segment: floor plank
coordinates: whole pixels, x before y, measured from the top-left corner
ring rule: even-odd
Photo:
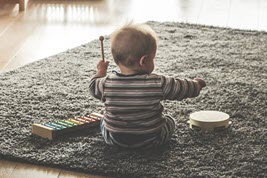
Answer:
[[[259,12],[259,0],[244,0],[246,1],[238,0],[231,0],[230,12],[229,16],[229,20],[227,26],[235,28],[244,29],[249,29],[258,30],[259,26],[259,20],[258,22]]]
[[[83,173],[82,173],[71,171],[62,170],[60,173],[58,178],[75,178],[79,177],[86,178],[108,178],[106,177],[94,175],[91,175]]]
[[[229,8],[230,4],[230,0],[221,1],[219,0],[204,0],[203,3],[201,12],[199,15],[198,21],[197,23],[201,24],[205,24],[209,25],[226,27],[228,22]]]
[[[8,178],[45,178],[57,178],[59,175],[61,170],[59,169],[47,167],[34,165],[25,163],[17,163],[15,168],[11,173]]]
[[[16,23],[13,23],[8,26],[10,27],[6,29],[4,33],[0,36],[0,42],[5,45],[0,45],[0,52],[1,50],[0,56],[0,60],[1,62],[5,62],[7,63],[16,55],[30,35],[34,33],[35,25],[36,24],[30,24],[18,22],[18,20],[16,20]],[[22,18],[22,16],[17,18],[18,19]]]
[[[267,26],[267,19],[266,21],[267,17],[267,1],[263,0],[259,0],[259,30],[265,30],[266,32]]]
[[[1,62],[0,60],[0,74],[2,70],[3,72],[3,68],[6,66],[6,62]]]
[[[12,172],[14,171],[17,164],[16,162],[7,161],[7,160],[0,159],[0,177],[3,178],[9,178]]]
[[[9,28],[11,24],[13,24],[18,16],[18,11],[17,11],[15,6],[14,5],[10,5],[8,6],[2,10],[1,9],[0,7],[0,17],[3,17],[1,18],[0,19],[0,36]]]

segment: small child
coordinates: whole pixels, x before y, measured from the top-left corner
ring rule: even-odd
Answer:
[[[90,91],[91,95],[105,103],[105,113],[100,125],[102,134],[107,144],[127,148],[141,148],[157,147],[163,145],[169,141],[175,129],[175,122],[173,118],[162,113],[164,109],[160,101],[165,100],[181,100],[186,98],[190,98],[198,96],[201,89],[206,86],[205,81],[199,78],[192,80],[183,80],[156,74],[152,74],[154,67],[154,60],[157,48],[157,35],[148,25],[142,24],[128,24],[112,33],[111,38],[111,51],[115,62],[120,69],[120,72],[113,72],[113,74],[107,75],[107,70],[109,61],[99,61],[97,67],[97,73],[90,79]]]

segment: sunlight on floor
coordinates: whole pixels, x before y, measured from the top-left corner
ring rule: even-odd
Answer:
[[[131,21],[137,22],[156,21],[165,21],[184,22],[196,24],[201,24],[225,27],[246,29],[267,30],[267,2],[263,0],[248,0],[244,1],[236,0],[168,0],[168,3],[164,0],[81,0],[29,0],[28,6],[25,11],[18,13],[18,5],[9,4],[0,7],[0,39],[5,45],[0,45],[0,70],[8,71],[34,61],[66,50],[89,42],[97,38],[101,35],[108,35],[119,26]]]

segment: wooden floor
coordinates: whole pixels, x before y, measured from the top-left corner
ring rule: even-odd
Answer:
[[[21,163],[5,160],[1,159],[3,160],[0,160],[0,177],[3,178],[105,178],[101,176],[91,175],[90,175],[82,173],[70,171],[59,169],[41,166],[33,165],[31,164]]]
[[[102,34],[108,34],[119,25],[133,19],[136,22],[142,22],[150,20],[163,21],[174,21],[194,23],[246,29],[267,30],[267,0],[169,0],[168,3],[164,0],[65,0],[29,0],[27,9],[23,12],[18,12],[18,5],[10,4],[0,5],[0,72],[8,71],[29,63],[88,42]]]
[[[18,5],[10,4],[0,4],[0,72],[4,72],[18,68],[24,65],[88,42],[96,38],[100,35],[110,34],[117,26],[131,20],[138,22],[144,22],[149,20],[162,21],[170,21],[185,22],[228,27],[246,29],[263,30],[267,31],[267,0],[164,0],[60,0],[29,0],[26,10],[22,12],[18,12]],[[29,178],[34,177],[96,177],[94,176],[64,170],[21,163],[0,159],[0,177],[3,178],[17,177],[21,178],[25,177]]]

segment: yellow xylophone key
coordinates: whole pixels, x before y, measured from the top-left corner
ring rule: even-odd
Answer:
[[[72,122],[78,125],[80,125],[85,124],[74,119],[69,119],[68,121]]]

